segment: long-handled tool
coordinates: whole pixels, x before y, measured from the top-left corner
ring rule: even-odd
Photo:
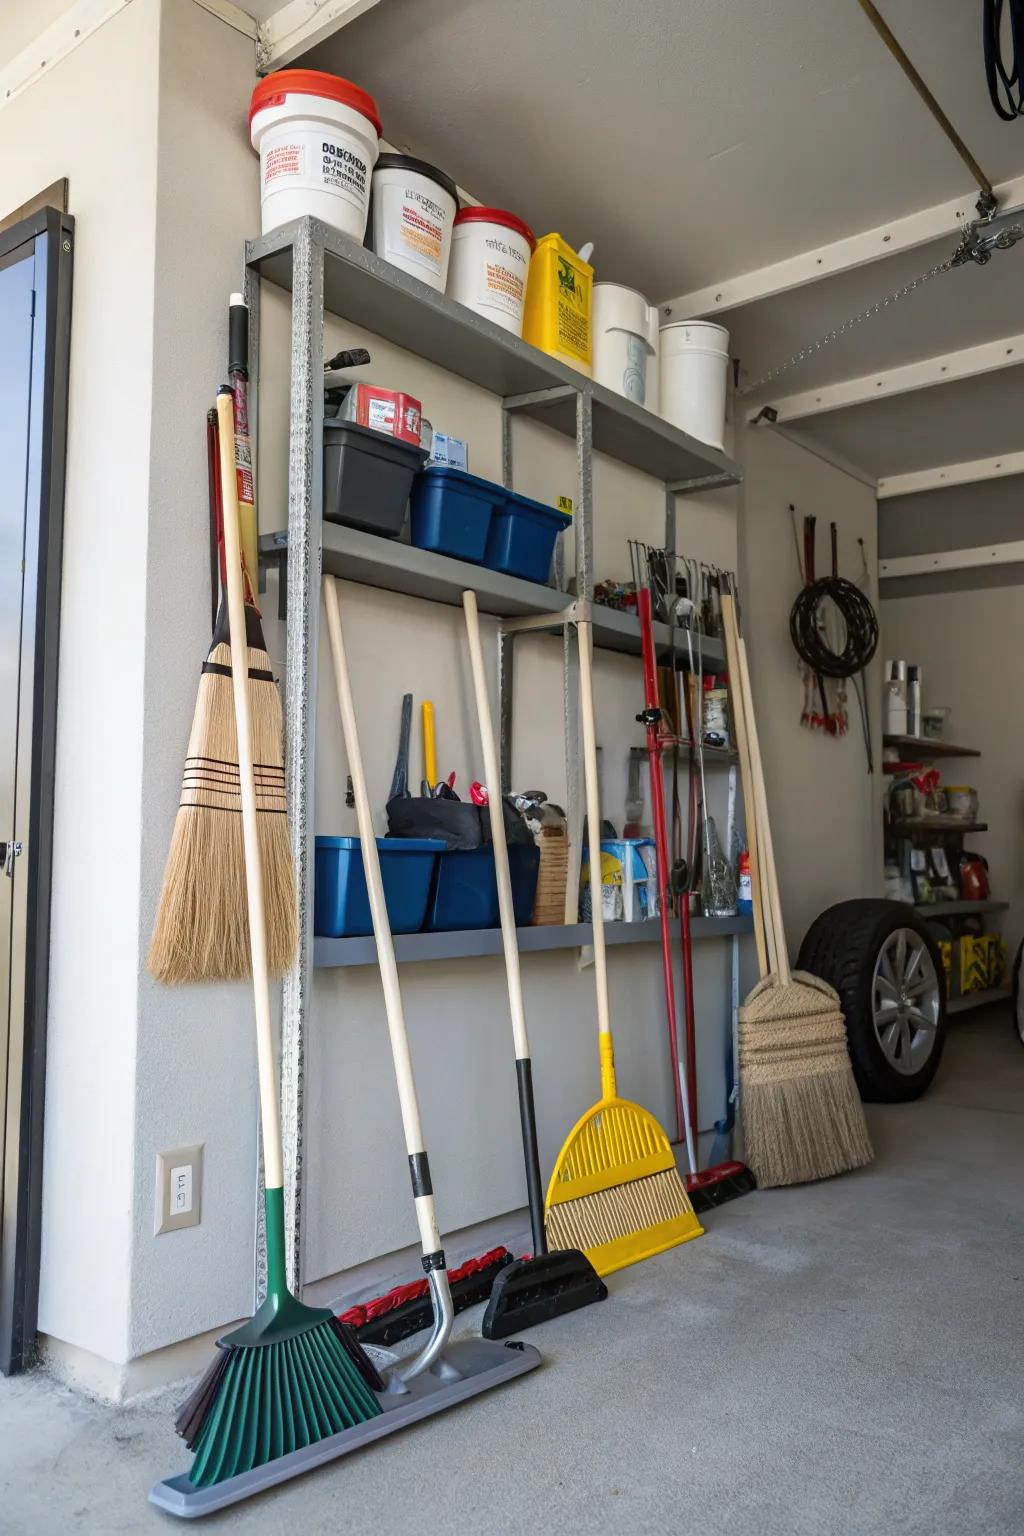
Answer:
[[[226,602],[222,600],[200,681],[184,767],[180,797],[147,962],[157,980],[170,984],[245,977],[250,974],[250,941],[245,903],[238,900],[244,879],[238,744],[232,700],[232,672]],[[273,975],[281,975],[291,963],[297,944],[296,893],[288,830],[281,700],[265,644],[260,617],[246,585],[245,617],[248,642],[248,687],[256,768],[258,824],[263,870],[269,962]],[[218,403],[219,426],[208,423],[208,448],[234,454],[232,425]],[[219,497],[221,533],[226,538],[223,496]],[[212,512],[216,518],[218,474],[214,474]],[[237,494],[229,504],[237,510]],[[222,584],[226,563],[221,559]]]
[[[503,1268],[495,1281],[481,1329],[485,1338],[502,1338],[517,1329],[545,1321],[607,1297],[607,1289],[588,1260],[577,1248],[549,1251],[545,1232],[531,1060],[521,981],[511,881],[501,796],[496,793],[491,808],[490,822],[515,1055],[520,1118],[534,1257],[521,1259]],[[499,786],[500,774],[483,661],[476,594],[468,589],[463,595],[468,644],[485,771],[488,785]]]
[[[253,458],[249,430],[248,388],[249,336],[249,314],[242,293],[232,293],[229,302],[229,342],[228,363],[233,405],[234,447],[241,547],[247,600],[257,607],[258,565],[258,535]]]
[[[421,706],[422,752],[423,760],[423,779],[431,793],[437,780],[435,720],[434,704],[429,700],[425,700]]]
[[[232,686],[238,745],[242,829],[256,1025],[264,1166],[268,1280],[266,1298],[251,1321],[219,1340],[217,1358],[179,1414],[176,1427],[196,1454],[188,1481],[197,1488],[221,1482],[378,1416],[381,1410],[370,1384],[382,1385],[373,1367],[330,1310],[306,1307],[290,1294],[286,1284],[283,1173],[277,1080],[272,1029],[259,824],[248,681],[249,652],[237,512],[230,389],[218,395],[218,408]]]
[[[330,577],[324,577],[323,589],[338,701],[355,798],[358,829],[385,1002],[385,1006],[422,1251],[422,1264],[429,1283],[433,1310],[433,1328],[426,1343],[410,1362],[398,1362],[389,1378],[389,1387],[402,1389],[428,1372],[442,1382],[463,1388],[457,1396],[468,1396],[508,1378],[505,1348],[479,1340],[448,1347],[454,1313],[445,1260],[438,1227],[428,1159],[424,1143],[392,935],[386,905],[377,846],[359,743],[341,622],[337,583]],[[534,1350],[522,1370],[539,1363],[540,1356]],[[466,1387],[466,1377],[476,1378],[473,1386]]]
[[[637,1104],[617,1096],[610,1016],[606,952],[597,846],[591,860],[594,959],[602,1097],[573,1127],[556,1161],[546,1195],[547,1238],[552,1247],[581,1249],[602,1276],[703,1234],[681,1180],[667,1136],[652,1114]],[[584,620],[577,627],[588,826],[593,830],[601,827],[592,678],[592,623]]]
[[[750,1172],[742,1163],[731,1161],[700,1170],[697,1146],[696,1040],[689,891],[682,891],[680,901],[680,920],[687,1047],[685,1057],[679,1051],[671,938],[667,915],[667,903],[663,895],[661,930],[666,1007],[673,1052],[673,1077],[681,1089],[687,1150],[690,1171],[685,1182],[694,1210],[701,1213],[749,1192],[755,1185]],[[654,829],[661,889],[664,893],[668,864],[668,840],[665,816],[661,750],[657,732],[662,713],[659,706],[650,596],[644,589],[638,594],[645,701],[644,720],[647,730]],[[696,723],[698,757],[702,759],[701,722]],[[692,646],[688,630],[687,638],[690,648],[690,669],[693,676]],[[701,781],[703,790],[703,765],[701,761]]]
[[[744,644],[738,633],[732,593],[725,593],[722,604],[730,676],[734,690],[734,713],[741,742],[740,759],[748,826],[755,825],[760,894],[754,910],[764,931],[757,947],[763,975],[740,1011],[740,1056],[746,1155],[761,1187],[801,1182],[830,1176],[870,1162],[873,1152],[847,1051],[845,1026],[837,993],[823,981],[807,974],[791,972],[785,937],[757,731]]]

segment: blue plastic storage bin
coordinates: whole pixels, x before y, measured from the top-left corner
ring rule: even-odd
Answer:
[[[504,502],[491,519],[483,563],[492,569],[538,583],[547,583],[550,575],[556,536],[571,524],[571,516],[511,491],[504,491]]]
[[[314,935],[328,937],[351,937],[372,934],[372,922],[359,838],[354,836],[335,837],[317,836],[315,840],[314,885]],[[445,845],[441,839],[377,838],[387,911],[393,933],[413,933],[423,928],[436,862]]]
[[[507,494],[502,487],[463,471],[445,466],[430,466],[415,477],[411,498],[411,541],[415,546],[479,564],[483,562],[493,513],[503,505]]]
[[[427,931],[454,931],[497,927],[500,920],[493,846],[488,844],[476,849],[443,851],[440,855],[428,903],[426,925]],[[531,921],[539,869],[540,854],[538,847],[525,845],[509,845],[508,852],[516,926],[527,926]]]

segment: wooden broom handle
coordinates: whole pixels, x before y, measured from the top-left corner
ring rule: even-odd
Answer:
[[[284,1185],[277,1082],[268,973],[263,876],[259,844],[257,807],[253,763],[248,680],[249,657],[244,598],[235,459],[233,404],[230,390],[217,396],[220,480],[222,496],[232,683],[237,739],[253,989],[257,1030],[258,1076],[262,1128],[265,1188],[278,1190]]]
[[[766,791],[756,721],[753,708],[745,642],[741,636],[738,642],[739,660],[747,710],[748,736],[756,804],[758,809],[759,846],[768,895],[770,924],[775,952],[774,967],[783,986],[790,984],[791,972],[783,923],[779,888],[767,807]]]
[[[501,928],[516,1058],[521,1061],[529,1060],[530,1053],[522,991],[519,957],[501,788],[501,779],[484,667],[476,594],[468,589],[462,595],[486,781],[489,788],[489,810],[498,894]]]
[[[747,843],[751,869],[752,898],[754,913],[754,931],[760,977],[764,978],[770,970],[765,919],[767,905],[762,899],[757,820],[758,816],[754,792],[746,719],[746,711],[741,678],[735,608],[731,594],[723,592],[721,602],[730,686],[730,695],[744,802]]]
[[[578,623],[577,633],[580,667],[580,685],[584,754],[584,773],[587,812],[594,960],[599,1035],[610,1043],[611,1033],[601,870],[601,819],[593,690],[592,642],[592,625],[589,620]],[[609,1062],[602,1053],[602,1088],[607,1097],[615,1094],[614,1070],[609,1081],[612,1095],[608,1094],[608,1069],[611,1055],[608,1051]]]
[[[385,1003],[385,1007],[407,1153],[411,1161],[423,1155],[425,1150],[393,942],[384,893],[379,856],[358,736],[335,578],[325,575],[322,584],[340,715],[353,789],[361,849]],[[424,1254],[434,1254],[441,1245],[432,1193],[415,1194],[416,1215]]]

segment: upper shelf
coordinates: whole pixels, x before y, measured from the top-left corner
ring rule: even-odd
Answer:
[[[923,761],[939,758],[968,757],[980,757],[981,752],[976,749],[961,746],[936,738],[886,734],[883,738],[883,746],[896,748],[903,752],[909,752],[914,760]]]
[[[422,549],[413,545],[325,520],[323,524],[323,570],[338,578],[447,605],[461,606],[463,591],[473,589],[481,612],[503,618],[549,614],[554,628],[572,598],[565,592]],[[634,615],[596,605],[592,607],[595,646],[632,655],[642,654],[639,621]],[[700,643],[705,673],[725,669],[724,647],[720,640],[701,635]],[[287,557],[287,532],[283,531],[260,537],[260,556],[273,562]],[[671,644],[671,631],[665,623],[654,625],[655,644],[663,659]],[[684,634],[676,629],[676,665],[683,668],[688,664]]]
[[[383,260],[339,232],[310,219],[311,228],[324,247],[324,309],[504,398],[556,388],[589,393],[593,403],[593,442],[596,449],[668,483],[687,489],[732,486],[742,479],[742,471],[726,455],[586,377]],[[246,244],[246,263],[276,285],[292,291],[293,242],[302,221],[294,222]],[[518,406],[570,436],[575,435],[575,400],[567,395],[559,399]]]

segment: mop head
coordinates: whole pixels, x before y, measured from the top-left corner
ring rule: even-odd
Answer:
[[[677,1169],[669,1140],[653,1116],[640,1106],[606,1091],[606,1096],[580,1119],[569,1135],[556,1162],[548,1188],[545,1211],[546,1236],[551,1250],[581,1250],[600,1277],[703,1234]],[[610,1039],[600,1037],[603,1083],[615,1084]]]
[[[148,960],[149,969],[157,980],[170,984],[248,977],[251,973],[247,907],[238,892],[246,890],[239,771],[226,612],[224,604],[202,674],[184,770],[181,793]],[[269,971],[280,976],[292,962],[297,944],[296,891],[289,839],[282,743],[282,708],[256,609],[246,606],[249,653],[249,691],[260,850],[264,881]]]
[[[385,1386],[375,1368],[343,1324],[329,1312],[306,1307],[288,1296],[282,1308],[263,1306],[253,1320],[219,1342],[216,1359],[178,1413],[175,1428],[196,1455],[188,1478],[194,1487],[206,1487],[259,1466],[378,1416],[382,1410],[374,1393]]]
[[[771,1187],[822,1179],[865,1165],[874,1157],[862,1105],[848,1057],[845,1025],[837,993],[820,979],[797,971],[788,985],[782,986],[774,976],[767,977],[753,989],[739,1015],[741,1090],[745,1155],[760,1187]]]

